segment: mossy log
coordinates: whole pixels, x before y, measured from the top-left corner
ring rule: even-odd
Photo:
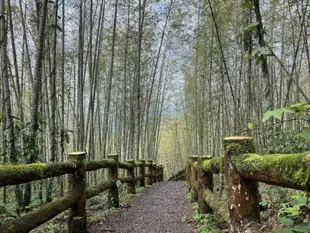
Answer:
[[[80,193],[72,192],[73,193],[68,193],[61,198],[55,200],[47,204],[36,211],[29,213],[22,217],[16,219],[12,221],[6,221],[0,225],[0,233],[26,233],[35,228],[39,226],[45,222],[51,219],[67,209],[73,206],[81,197]]]
[[[86,198],[88,199],[93,197],[107,190],[116,186],[116,182],[114,181],[107,181],[100,183],[101,184],[91,186],[87,188],[86,194]]]
[[[112,159],[103,159],[105,160],[91,161],[87,161],[86,166],[86,171],[92,171],[105,168],[108,168],[116,165],[116,162]]]
[[[0,187],[11,185],[15,185],[37,180],[58,176],[70,173],[73,173],[76,169],[75,164],[71,162],[62,162],[60,163],[39,163],[20,165],[6,165],[0,166]]]
[[[303,190],[310,192],[310,155],[308,151],[307,153],[293,154],[274,154],[268,155],[246,154],[240,156],[236,156],[232,157],[232,163],[242,177],[249,179],[280,186],[285,187]]]
[[[255,150],[253,139],[249,137],[230,137],[224,139],[225,156],[225,160],[224,164],[225,168],[225,174],[227,186],[228,194],[228,201],[230,214],[229,229],[231,233],[239,232],[242,222],[247,221],[260,221],[259,197],[258,186],[258,181],[246,179],[242,177],[234,167],[232,161],[237,157],[241,156],[246,153],[253,153]]]
[[[119,162],[119,168],[124,169],[129,169],[134,168],[134,165],[130,163],[126,162]]]
[[[228,224],[229,222],[229,210],[227,202],[222,200],[214,194],[211,190],[207,189],[203,191],[203,197],[207,204],[211,207],[213,211],[217,212]]]

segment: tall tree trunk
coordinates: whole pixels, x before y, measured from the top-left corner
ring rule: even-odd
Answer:
[[[108,84],[106,103],[104,113],[104,133],[103,138],[104,136],[103,144],[104,156],[106,156],[107,150],[107,140],[109,124],[110,105],[111,99],[112,86],[113,76],[114,66],[115,46],[116,34],[117,18],[118,0],[115,0],[114,17],[113,29],[112,42],[111,59]]]

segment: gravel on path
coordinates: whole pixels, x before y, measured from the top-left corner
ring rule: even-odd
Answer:
[[[193,206],[187,198],[187,189],[184,181],[170,181],[157,183],[146,189],[141,193],[136,195],[131,202],[129,208],[121,208],[116,212],[109,215],[104,219],[91,225],[89,231],[91,233],[109,232],[126,233],[198,233],[197,227],[193,219],[194,213]]]

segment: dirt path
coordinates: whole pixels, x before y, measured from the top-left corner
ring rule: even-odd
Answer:
[[[122,208],[118,211],[110,215],[101,222],[92,225],[90,228],[91,233],[107,232],[130,233],[197,233],[198,231],[196,226],[192,218],[194,214],[192,206],[186,197],[187,193],[185,182],[181,181],[170,181],[168,182],[163,182],[155,184],[136,196],[132,201],[129,208]]]

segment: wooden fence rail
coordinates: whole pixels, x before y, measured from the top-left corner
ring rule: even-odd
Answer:
[[[211,213],[213,210],[220,214],[229,225],[229,232],[233,233],[240,232],[243,223],[250,221],[259,222],[260,218],[259,199],[258,182],[263,182],[269,184],[274,185],[307,191],[310,191],[310,153],[261,155],[254,154],[255,150],[253,139],[249,137],[229,137],[224,139],[224,147],[225,151],[224,156],[217,158],[213,158],[209,156],[190,156],[185,169],[186,173],[187,185],[196,200],[201,211]],[[225,177],[228,195],[228,202],[222,200],[213,193],[213,174],[218,174],[223,173]]]
[[[177,172],[177,173],[172,175],[168,180],[169,181],[182,181],[183,179],[183,182],[186,178],[186,174],[185,169],[182,169]]]
[[[11,185],[15,185],[37,180],[68,174],[68,191],[64,196],[49,203],[39,209],[14,220],[3,222],[0,226],[0,233],[26,233],[51,219],[65,210],[70,209],[68,220],[68,233],[86,233],[87,220],[86,213],[86,200],[99,194],[107,190],[109,207],[119,207],[119,199],[118,182],[127,183],[127,189],[128,193],[135,194],[136,183],[140,187],[157,182],[163,181],[163,166],[158,166],[149,159],[146,164],[144,160],[140,161],[130,160],[126,162],[120,162],[117,155],[109,155],[108,158],[100,161],[86,161],[86,156],[85,152],[77,152],[69,154],[67,162],[43,164],[39,163],[26,165],[6,165],[0,166],[0,187]],[[91,186],[86,189],[86,172],[98,170],[99,169],[108,169],[108,179],[100,184]],[[126,177],[119,177],[119,169],[126,169]]]

